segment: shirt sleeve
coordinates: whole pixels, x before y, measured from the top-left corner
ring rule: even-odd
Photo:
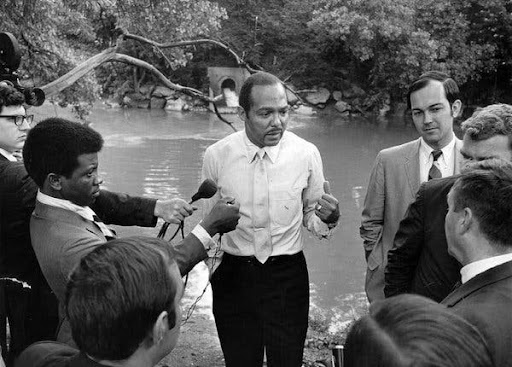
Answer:
[[[307,187],[303,191],[302,195],[303,207],[303,223],[305,227],[319,239],[328,238],[332,235],[334,228],[331,228],[318,217],[315,215],[315,207],[318,201],[324,192],[323,189],[323,185],[325,180],[323,172],[323,166],[320,154],[317,148],[313,145],[309,167],[309,174]]]

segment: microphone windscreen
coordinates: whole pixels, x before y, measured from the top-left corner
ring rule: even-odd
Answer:
[[[218,188],[216,184],[213,180],[209,179],[207,179],[203,181],[198,190],[197,193],[192,196],[192,202],[194,202],[200,199],[206,198],[210,198],[216,194]]]

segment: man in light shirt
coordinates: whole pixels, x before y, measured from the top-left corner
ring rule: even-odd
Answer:
[[[98,153],[104,144],[100,134],[89,127],[59,118],[50,118],[41,122],[29,132],[23,151],[25,166],[29,174],[39,187],[34,211],[30,223],[30,231],[34,250],[43,273],[59,302],[59,315],[61,320],[65,320],[64,303],[66,286],[69,275],[82,257],[116,235],[102,222],[125,225],[155,226],[162,207],[157,200],[142,198],[131,198],[126,195],[110,193],[108,196],[101,188],[102,180],[98,173]],[[238,205],[230,197],[218,201],[199,226],[198,224],[182,242],[174,246],[174,257],[182,274],[189,272],[197,262],[203,260],[207,255],[205,250],[211,245],[211,236],[234,229],[238,221]],[[63,322],[59,328],[58,340],[73,344],[68,322]],[[175,219],[180,220],[192,213],[193,209],[190,205],[179,205]]]
[[[512,318],[510,314],[512,307],[512,164],[510,155],[508,161],[497,159],[483,161],[475,164],[454,183],[448,195],[448,210],[445,221],[445,228],[449,251],[463,266],[460,272],[462,284],[441,302],[475,325],[484,337],[487,343],[496,367],[510,366],[512,358]]]
[[[424,74],[410,85],[407,97],[407,106],[411,111],[414,124],[421,137],[413,141],[380,151],[375,161],[370,177],[362,215],[360,234],[363,241],[367,264],[365,288],[369,302],[384,298],[384,272],[387,262],[387,255],[393,244],[393,240],[399,225],[405,214],[408,206],[414,199],[420,184],[433,178],[446,177],[458,173],[460,157],[459,152],[462,142],[454,136],[453,122],[461,110],[461,102],[459,98],[459,88],[453,79],[441,72],[432,71]]]
[[[387,297],[402,293],[414,293],[426,296],[438,302],[442,300],[450,293],[454,286],[460,279],[460,263],[448,253],[444,224],[447,207],[446,197],[457,177],[449,177],[426,182],[420,187],[416,199],[410,206],[395,236],[394,247],[389,253],[385,277],[385,293]],[[461,154],[463,158],[462,166],[468,162],[496,158],[511,160],[512,117],[512,106],[505,104],[494,104],[477,111],[460,126],[464,132],[463,143]]]
[[[329,184],[325,182],[320,154],[315,146],[286,130],[290,112],[284,86],[280,80],[271,74],[260,72],[249,77],[242,86],[239,99],[239,114],[245,124],[245,130],[231,135],[212,145],[206,150],[203,165],[203,178],[210,178],[218,184],[219,190],[214,199],[231,196],[240,202],[240,221],[236,230],[223,236],[221,240],[222,262],[212,276],[213,308],[216,324],[227,367],[246,366],[262,366],[265,350],[268,366],[301,366],[304,342],[308,325],[309,291],[308,273],[303,252],[304,241],[301,229],[302,225],[320,238],[327,238],[339,219],[338,201],[330,194]],[[217,251],[212,262],[218,264]]]

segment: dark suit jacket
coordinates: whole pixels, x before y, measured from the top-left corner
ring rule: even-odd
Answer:
[[[432,180],[421,185],[414,202],[410,205],[405,217],[401,222],[395,238],[393,248],[388,254],[388,263],[385,273],[385,292],[386,298],[401,293],[416,293],[430,298],[439,302],[447,296],[460,278],[460,265],[452,256],[448,254],[444,223],[448,206],[446,197],[457,177],[454,176],[440,179]]]
[[[85,354],[78,352],[80,351],[62,343],[45,341],[32,344],[24,351],[23,351],[15,363],[15,367],[98,367],[103,366],[88,358]]]
[[[512,260],[479,274],[449,294],[441,303],[451,308],[458,314],[465,318],[476,327],[482,334],[487,343],[496,367],[502,367],[511,366],[512,360]]]
[[[51,288],[59,300],[59,312],[62,322],[58,336],[59,341],[73,344],[69,325],[65,320],[65,294],[68,277],[81,258],[97,247],[105,243],[106,239],[96,223],[87,220],[72,211],[43,204],[37,201],[30,225],[33,246],[42,270]],[[95,213],[106,222],[123,225],[132,225],[137,224],[143,226],[153,225],[157,222],[152,213],[147,211],[148,199],[138,198],[130,198],[123,195],[109,193],[100,200],[115,203],[120,200],[131,204],[118,206],[118,210],[110,210],[105,214],[99,210]],[[207,254],[203,245],[193,234],[189,234],[182,242],[174,246],[174,258],[182,274],[188,273],[197,263],[206,258]]]
[[[22,162],[11,162],[1,155],[0,157],[0,276],[14,277],[32,284],[33,280],[42,277],[31,243],[29,229],[29,220],[34,207],[37,186],[27,173]]]

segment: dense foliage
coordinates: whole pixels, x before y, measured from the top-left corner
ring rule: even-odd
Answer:
[[[204,37],[210,37],[223,41],[252,66],[270,71],[300,88],[320,86],[341,90],[356,83],[368,92],[368,99],[386,92],[396,101],[403,100],[404,89],[411,80],[425,70],[438,69],[448,72],[462,85],[468,103],[483,103],[499,100],[509,102],[512,73],[512,0],[193,0],[3,0],[0,6],[1,30],[11,32],[18,38],[24,52],[21,74],[28,82],[45,83],[68,71],[79,62],[115,43],[115,28],[120,25],[131,32],[159,42],[166,42]],[[221,50],[203,46],[161,51],[149,46],[129,41],[124,43],[120,51],[150,62],[176,82],[205,90],[207,85],[206,66],[231,66],[234,60]],[[109,63],[62,94],[66,100],[94,99],[100,91],[97,80],[106,92],[113,93],[123,83],[135,88],[152,77],[132,67]]]

